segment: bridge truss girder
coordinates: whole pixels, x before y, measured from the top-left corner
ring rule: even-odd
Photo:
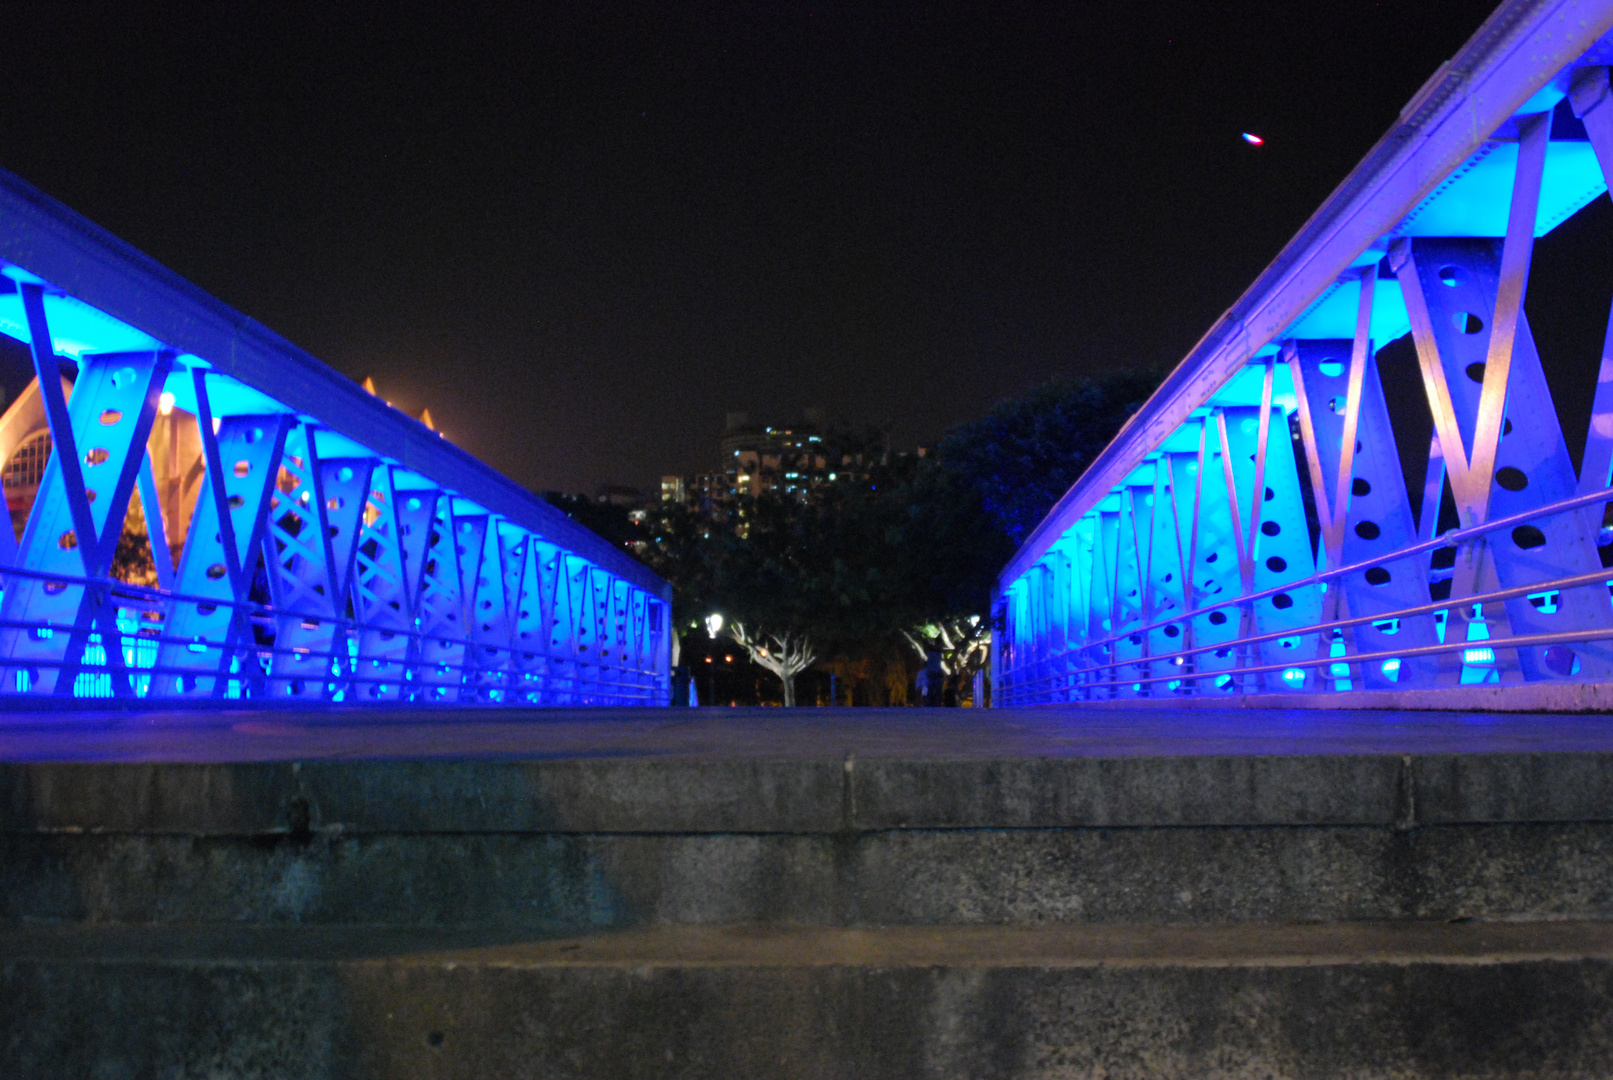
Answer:
[[[1480,689],[1488,702],[1584,703],[1575,689],[1613,686],[1613,549],[1601,524],[1613,498],[1613,315],[1597,384],[1583,467],[1576,476],[1524,308],[1535,241],[1605,191],[1613,170],[1613,114],[1608,86],[1613,3],[1504,4],[1451,66],[1461,65],[1463,80],[1430,82],[1393,130],[1042,523],[999,580],[995,674],[998,704],[1119,701],[1364,705],[1456,703]],[[1409,332],[1434,429],[1419,517],[1414,515],[1378,366],[1378,350]],[[1493,121],[1460,146],[1452,132],[1488,110]],[[1257,332],[1255,314],[1284,307],[1290,312]]]
[[[664,705],[669,701],[670,589],[642,565],[310,357],[230,311],[12,177],[0,175],[0,332],[28,346],[36,379],[12,410],[40,401],[51,448],[21,534],[0,528],[0,700],[14,705],[79,699],[154,709],[187,703],[273,705]],[[195,446],[191,461],[176,460],[179,446]]]

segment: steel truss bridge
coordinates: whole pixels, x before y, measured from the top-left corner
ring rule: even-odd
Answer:
[[[0,698],[25,707],[76,698],[162,709],[179,703],[665,705],[669,698],[670,588],[640,564],[404,414],[11,175],[0,174],[0,353],[21,366],[0,421],[0,476],[14,528],[0,528]]]
[[[997,704],[1115,700],[1169,707],[1216,705],[1557,708],[1613,707],[1613,529],[1604,529],[1613,500],[1613,319],[1596,383],[1556,389],[1594,399],[1581,470],[1576,475],[1524,310],[1534,243],[1607,191],[1613,172],[1613,115],[1608,66],[1613,60],[1613,1],[1522,0],[1503,4],[1464,48],[1425,84],[1391,129],[1242,297],[1207,334],[1034,532],[998,580]],[[1415,515],[1378,367],[1378,350],[1410,333],[1434,431]]]

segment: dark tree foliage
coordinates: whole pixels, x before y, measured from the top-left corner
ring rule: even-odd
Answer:
[[[628,554],[633,554],[632,543],[643,538],[643,532],[634,525],[626,508],[610,503],[597,501],[581,494],[567,494],[555,491],[543,491],[540,496],[547,502],[561,510],[569,517],[617,547],[626,549]]]
[[[685,627],[714,610],[754,628],[788,629],[806,633],[829,654],[862,654],[898,641],[901,630],[934,618],[985,611],[992,578],[1012,551],[971,494],[932,461],[901,459],[876,469],[868,481],[832,484],[809,503],[778,495],[739,499],[715,518],[671,508],[658,515],[647,562],[675,585],[675,618]]]
[[[818,490],[810,503],[783,494],[738,499],[709,513],[664,504],[653,510],[645,528],[629,522],[625,511],[578,496],[546,496],[578,521],[639,557],[674,585],[674,620],[682,633],[715,611],[755,632],[784,631],[809,635],[821,656],[869,657],[901,652],[901,633],[926,624],[986,614],[995,577],[1022,541],[1159,383],[1158,373],[1121,371],[1103,378],[1051,382],[949,432],[936,455],[888,457],[879,432],[841,439],[875,461],[866,480],[843,479]]]
[[[953,428],[939,446],[939,457],[956,481],[976,493],[981,505],[1016,549],[1162,381],[1159,371],[1121,369],[1099,378],[1053,380],[1018,398],[1000,404],[984,417]]]

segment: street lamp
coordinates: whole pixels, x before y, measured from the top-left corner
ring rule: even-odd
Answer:
[[[724,620],[722,614],[713,612],[705,620],[705,624],[709,637],[713,642],[724,625]],[[716,673],[715,663],[709,668],[708,679],[708,705],[716,705],[715,689]]]

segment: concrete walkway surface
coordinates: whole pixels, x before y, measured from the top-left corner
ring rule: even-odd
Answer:
[[[261,762],[353,759],[463,759],[508,760],[654,758],[721,760],[955,759],[1522,753],[1613,751],[1613,715],[1291,710],[1202,710],[1177,714],[1082,706],[1009,710],[816,708],[586,709],[467,709],[195,710],[149,713],[73,710],[0,712],[0,762]]]

